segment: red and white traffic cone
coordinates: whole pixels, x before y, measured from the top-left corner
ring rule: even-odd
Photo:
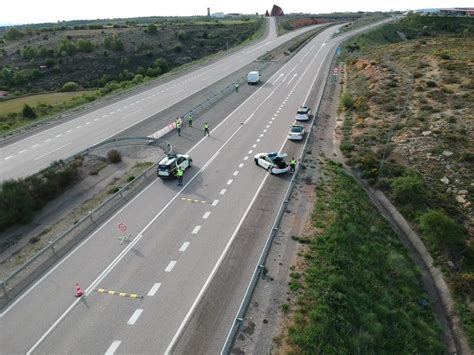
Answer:
[[[76,286],[76,290],[75,297],[82,297],[84,295],[84,291],[81,288],[79,284],[80,283],[76,283],[75,288]]]

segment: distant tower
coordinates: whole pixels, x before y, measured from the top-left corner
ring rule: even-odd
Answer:
[[[208,6],[207,11],[207,15],[209,18],[210,14],[210,9]]]

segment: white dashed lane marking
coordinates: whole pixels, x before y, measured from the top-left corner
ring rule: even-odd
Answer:
[[[231,185],[233,181],[232,179],[229,179],[226,184],[229,185]]]
[[[134,325],[142,313],[143,311],[143,309],[136,309],[135,311],[130,318],[127,323],[129,325]]]
[[[233,176],[237,176],[239,173],[239,171],[234,171]]]
[[[205,212],[202,218],[204,219],[208,219],[209,215],[210,217],[211,212],[210,211],[206,211],[208,212]]]
[[[190,242],[184,242],[180,248],[179,250],[180,252],[184,252],[188,247],[190,244]]]
[[[202,226],[199,225],[195,226],[192,232],[192,234],[197,234],[201,228],[201,227]]]
[[[247,156],[245,156],[243,160],[245,161],[248,160],[249,157]]]
[[[241,168],[244,166],[244,163],[240,163],[238,167]]]
[[[62,134],[59,134],[54,137],[57,138],[58,138],[62,136]]]
[[[262,140],[260,138],[255,141],[258,143]]]
[[[105,353],[105,355],[114,355],[115,351],[117,350],[121,343],[121,341],[120,340],[116,340],[112,342],[112,343]]]
[[[147,295],[151,297],[155,295],[158,290],[161,286],[161,283],[155,283],[150,290]]]
[[[47,139],[43,142],[45,143],[49,142],[53,139]]]
[[[254,148],[258,147],[257,146],[257,144],[255,144],[251,147]],[[250,154],[251,154],[251,153],[250,152]]]
[[[21,154],[27,151],[26,149],[19,151],[19,154]]]
[[[165,272],[171,272],[175,265],[176,265],[177,261],[173,261],[175,260],[171,261],[165,269]]]
[[[226,189],[222,189],[220,192],[220,195],[224,195],[226,191]]]
[[[10,156],[3,158],[6,160],[8,160],[12,158],[13,157],[11,154]]]
[[[34,148],[35,148],[39,146],[39,144],[36,144],[31,147]]]
[[[248,154],[252,154],[253,152],[253,150],[249,150]]]
[[[212,206],[217,206],[217,205],[219,202],[219,200],[215,200],[212,202]]]

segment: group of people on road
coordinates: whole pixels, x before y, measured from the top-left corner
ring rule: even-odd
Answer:
[[[182,117],[178,117],[175,123],[176,129],[178,136],[181,136],[181,129],[183,121],[183,119]],[[204,125],[204,136],[210,136],[209,127],[209,126],[208,122],[205,122]],[[189,127],[193,127],[192,122],[193,124],[193,115],[191,114],[187,114],[186,117],[188,121],[188,125]]]

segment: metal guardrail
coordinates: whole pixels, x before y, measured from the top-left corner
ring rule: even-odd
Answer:
[[[282,217],[287,206],[295,184],[295,180],[301,169],[306,153],[306,148],[309,138],[311,132],[316,119],[319,115],[320,105],[322,98],[331,76],[328,71],[323,89],[315,105],[317,109],[310,126],[310,131],[307,136],[299,158],[300,163],[297,168],[290,182],[276,216],[270,232],[268,236],[256,267],[249,284],[247,288],[231,329],[229,332],[221,351],[221,354],[230,354],[237,333],[244,320],[244,316],[261,274],[263,273],[265,262],[281,221]],[[331,69],[335,61],[335,55],[330,66]]]

